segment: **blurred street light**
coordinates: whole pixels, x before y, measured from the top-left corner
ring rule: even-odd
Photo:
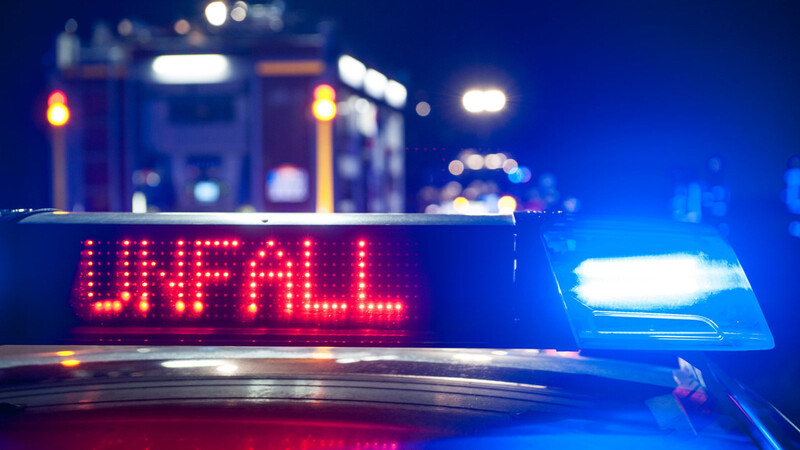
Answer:
[[[220,26],[224,24],[227,20],[228,10],[227,6],[224,2],[220,1],[213,1],[207,5],[205,11],[205,15],[207,20],[211,25],[216,26]]]
[[[462,98],[462,103],[464,107],[468,112],[473,113],[490,112],[492,113],[501,111],[504,107],[506,103],[506,99],[505,95],[502,91],[495,89],[485,91],[479,90],[470,90],[465,93]]]

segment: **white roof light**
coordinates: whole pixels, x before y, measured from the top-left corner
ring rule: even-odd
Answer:
[[[348,55],[342,55],[338,61],[339,78],[346,84],[356,89],[360,89],[363,85],[367,70],[365,65],[356,59]]]
[[[199,54],[195,55],[165,55],[154,58],[151,69],[156,82],[167,84],[191,84],[224,82],[230,78],[230,64],[227,56],[216,54]]]
[[[497,112],[502,110],[505,105],[506,101],[506,97],[501,91],[497,90],[488,90],[484,92],[484,98],[483,98],[485,110],[489,112]]]
[[[407,91],[405,87],[400,83],[394,80],[389,80],[386,85],[385,94],[386,102],[391,106],[399,109],[404,107],[406,103]]]
[[[373,69],[367,69],[364,80],[364,89],[368,95],[376,99],[383,99],[388,81],[387,77],[381,73]]]

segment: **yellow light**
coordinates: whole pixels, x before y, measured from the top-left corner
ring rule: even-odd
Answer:
[[[313,94],[315,100],[331,100],[331,101],[335,100],[335,90],[329,85],[323,84],[318,86],[314,89]]]
[[[337,109],[336,104],[332,100],[323,98],[318,100],[314,101],[312,108],[313,112],[315,118],[321,121],[329,121],[336,117]]]
[[[65,125],[68,121],[70,116],[70,112],[66,105],[62,103],[54,103],[48,107],[47,112],[47,120],[51,125],[59,127]]]
[[[60,362],[61,365],[67,367],[72,367],[76,366],[80,364],[80,361],[75,359],[72,359],[68,360],[64,360]]]
[[[517,202],[514,197],[508,195],[501,197],[498,201],[498,209],[499,213],[503,214],[507,214],[512,213],[516,210]]]
[[[456,197],[453,201],[453,207],[456,212],[461,213],[465,213],[469,206],[469,200],[464,197],[458,196],[460,197]]]
[[[64,351],[58,351],[56,354],[63,357],[70,356],[74,355],[75,353],[74,351],[66,350]]]

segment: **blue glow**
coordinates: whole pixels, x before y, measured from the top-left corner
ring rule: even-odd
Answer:
[[[713,228],[694,224],[597,220],[579,220],[570,217],[554,221],[544,226],[543,233],[549,259],[559,286],[576,341],[581,348],[686,350],[767,349],[774,347],[773,339],[745,273],[731,248]]]
[[[508,178],[512,183],[517,184],[522,182],[525,176],[522,170],[518,167],[515,167],[508,171]]]
[[[691,305],[706,299],[712,294],[733,289],[751,289],[749,284],[741,267],[725,261],[710,260],[702,255],[677,254],[607,258],[594,258],[583,261],[574,271],[578,278],[578,283],[573,289],[580,301],[593,308],[652,310],[669,310]]]
[[[196,201],[203,203],[212,203],[217,201],[220,196],[220,187],[218,183],[211,181],[201,181],[196,183],[193,191]]]

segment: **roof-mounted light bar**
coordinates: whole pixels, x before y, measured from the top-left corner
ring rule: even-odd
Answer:
[[[771,347],[773,341],[749,284],[731,249],[709,229],[671,224],[655,226],[629,223],[577,220],[560,214],[525,214],[493,216],[245,214],[63,214],[43,212],[0,222],[0,343],[142,343],[261,345],[451,346],[543,348],[754,349]]]

